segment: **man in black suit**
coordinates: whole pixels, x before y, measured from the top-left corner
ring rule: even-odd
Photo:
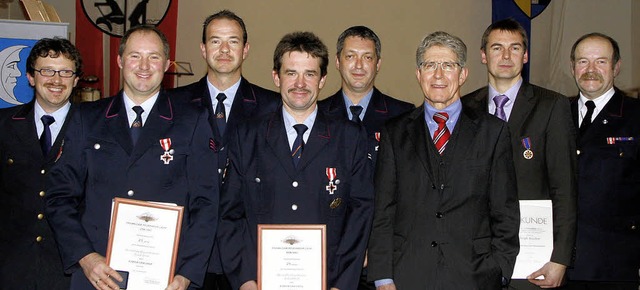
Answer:
[[[578,150],[579,177],[578,182],[578,215],[575,266],[569,270],[569,278],[568,289],[582,290],[587,289],[638,289],[640,264],[640,102],[636,99],[628,97],[614,86],[614,80],[620,71],[621,64],[619,47],[616,41],[609,36],[599,33],[590,33],[579,38],[574,44],[571,51],[572,73],[580,92],[571,102],[571,108],[574,124],[579,127]]]
[[[341,75],[342,81],[342,88],[332,96],[318,102],[319,109],[332,111],[362,125],[366,127],[370,153],[374,164],[380,137],[380,129],[387,120],[415,108],[412,104],[395,99],[379,91],[374,85],[376,77],[381,65],[381,41],[374,31],[364,26],[354,26],[345,30],[338,38],[337,43],[336,66]]]
[[[295,32],[284,36],[277,45],[274,55],[273,79],[276,86],[280,88],[283,104],[276,112],[241,125],[233,134],[229,144],[229,165],[221,199],[221,219],[219,239],[224,269],[234,289],[257,289],[257,224],[326,224],[326,257],[327,289],[356,289],[362,268],[373,209],[373,185],[371,181],[371,164],[367,157],[366,133],[364,128],[345,119],[328,114],[317,107],[317,98],[326,81],[328,58],[327,48],[317,36],[309,32]]]
[[[198,287],[202,285],[217,226],[218,203],[217,175],[212,169],[217,157],[209,145],[212,137],[205,110],[191,105],[175,102],[170,95],[160,89],[163,76],[169,66],[169,44],[163,33],[153,26],[140,25],[128,30],[122,38],[117,59],[124,81],[124,88],[117,96],[89,103],[83,103],[76,112],[66,133],[60,159],[52,169],[47,184],[51,188],[45,198],[45,210],[59,246],[65,271],[72,274],[71,290],[118,289],[115,281],[122,281],[123,277],[106,263],[105,256],[109,235],[112,201],[116,197],[176,204],[185,208],[175,268],[175,275],[169,285],[154,285],[171,290],[184,290],[191,285]],[[143,280],[144,271],[130,271],[129,279]],[[158,289],[152,286],[155,281],[151,280],[147,289]]]
[[[467,78],[466,57],[466,45],[458,38],[440,30],[425,37],[416,52],[416,74],[425,98],[424,105],[387,123],[383,128],[380,148],[375,173],[375,206],[373,226],[369,244],[369,279],[374,280],[378,290],[413,289],[499,289],[512,273],[518,248],[519,211],[512,155],[507,124],[483,111],[478,111],[463,107],[460,101],[460,88]]]
[[[192,102],[207,109],[210,114],[210,122],[214,135],[214,144],[219,156],[216,168],[219,175],[219,188],[222,188],[223,174],[227,162],[228,142],[230,134],[235,131],[238,125],[258,116],[275,111],[280,104],[280,100],[277,93],[252,84],[242,76],[242,65],[248,54],[250,48],[247,31],[244,21],[232,11],[223,10],[207,17],[203,24],[201,50],[202,56],[207,63],[207,75],[198,82],[173,90],[177,97]],[[211,256],[203,290],[231,290],[229,283],[223,272],[218,244],[216,242]]]
[[[553,251],[548,262],[529,275],[528,279],[513,279],[510,284],[511,289],[536,289],[540,287],[551,288],[560,286],[563,281],[566,268],[570,264],[575,238],[576,202],[576,177],[575,130],[570,118],[568,98],[560,94],[523,81],[521,74],[523,66],[528,60],[528,40],[525,29],[513,19],[505,19],[491,24],[485,31],[482,40],[481,50],[482,62],[487,65],[489,85],[461,98],[465,105],[481,111],[488,111],[507,122],[510,132],[518,190],[519,200],[551,200],[553,215]]]
[[[65,276],[56,243],[47,221],[48,216],[44,214],[44,197],[47,193],[45,181],[50,168],[58,159],[63,137],[74,108],[69,99],[82,73],[82,62],[79,52],[70,41],[60,38],[45,38],[40,40],[33,46],[27,59],[27,77],[35,92],[35,99],[27,104],[0,110],[0,178],[0,226],[3,232],[0,238],[0,284],[3,289],[22,289],[29,290],[42,289],[65,290],[69,288],[69,276]]]

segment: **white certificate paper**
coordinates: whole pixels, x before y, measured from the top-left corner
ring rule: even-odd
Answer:
[[[107,252],[107,262],[112,269],[129,272],[127,289],[164,290],[174,276],[175,265],[183,212],[183,207],[135,200],[116,198],[113,206],[109,242]]]
[[[326,230],[326,225],[258,225],[258,288],[262,290],[285,289],[308,290],[325,290],[326,278],[325,266],[326,256],[325,252]]]
[[[519,234],[520,246],[520,251],[517,257],[512,279],[526,279],[526,277],[542,267],[550,260],[553,249],[553,213],[551,200],[520,200],[520,207],[521,221]]]

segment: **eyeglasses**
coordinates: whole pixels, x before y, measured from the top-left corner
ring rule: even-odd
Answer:
[[[33,70],[37,72],[42,76],[49,77],[53,77],[56,73],[62,78],[70,78],[72,77],[77,73],[71,70],[58,70],[48,69],[44,68],[46,69],[35,69]]]
[[[428,72],[433,72],[437,70],[438,66],[440,66],[443,71],[448,72],[452,72],[456,70],[457,66],[460,66],[460,64],[455,62],[440,62],[428,61],[424,61],[419,64],[419,68],[423,71]]]

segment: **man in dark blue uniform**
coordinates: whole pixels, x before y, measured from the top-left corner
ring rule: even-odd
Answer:
[[[238,125],[251,118],[275,111],[280,104],[280,99],[277,93],[263,88],[251,83],[242,76],[242,65],[248,54],[250,48],[247,31],[244,21],[234,13],[228,10],[222,10],[210,16],[204,21],[200,49],[203,57],[207,64],[207,75],[197,82],[173,90],[177,97],[205,108],[210,114],[209,120],[214,136],[214,148],[218,153],[218,163],[216,167],[219,177],[219,186],[222,187],[222,176],[226,163],[228,150],[227,145],[230,134],[235,131]],[[212,252],[203,290],[231,290],[228,281],[223,274],[218,244],[216,243]]]
[[[169,65],[169,45],[164,35],[157,28],[149,26],[137,26],[125,32],[120,45],[118,61],[124,81],[124,89],[116,96],[91,103],[83,103],[69,125],[61,151],[61,158],[51,171],[48,183],[50,190],[46,197],[46,213],[60,247],[65,272],[72,273],[71,289],[117,289],[116,281],[122,280],[121,276],[106,264],[105,258],[113,198],[120,197],[148,201],[171,203],[185,207],[174,278],[166,289],[186,289],[191,284],[197,287],[202,285],[217,226],[218,204],[217,176],[212,166],[216,161],[216,155],[210,147],[211,134],[206,111],[191,105],[176,103],[168,93],[161,91],[160,87],[163,76]]]
[[[3,232],[0,238],[0,284],[3,289],[23,289],[27,290],[44,289],[60,290],[69,288],[69,277],[64,274],[57,245],[47,221],[48,216],[44,214],[44,197],[47,193],[45,181],[51,166],[57,161],[65,130],[75,108],[69,101],[71,95],[81,73],[82,65],[80,54],[70,41],[59,38],[38,40],[32,49],[27,60],[27,77],[35,92],[35,99],[27,104],[0,110],[0,200],[0,226]]]
[[[229,163],[221,200],[221,220],[219,238],[224,268],[234,289],[257,289],[257,224],[322,224],[327,226],[326,251],[327,289],[356,289],[363,262],[373,209],[373,186],[371,180],[371,163],[367,157],[366,134],[364,128],[342,118],[330,115],[318,108],[316,103],[319,92],[325,84],[328,60],[327,48],[316,35],[308,32],[297,32],[284,36],[277,46],[274,55],[273,80],[280,89],[283,105],[274,113],[241,125],[233,134],[229,146]]]
[[[607,35],[596,33],[591,33],[583,36],[574,43],[571,53],[572,72],[580,92],[571,102],[571,110],[575,125],[580,129],[577,141],[578,153],[578,207],[577,232],[574,267],[569,270],[568,289],[584,290],[589,289],[609,290],[614,289],[638,289],[640,277],[640,128],[640,102],[627,96],[614,86],[614,80],[620,71],[621,64],[619,47],[616,41]]]

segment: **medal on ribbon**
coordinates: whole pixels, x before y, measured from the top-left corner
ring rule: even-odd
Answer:
[[[379,144],[380,140],[380,132],[375,132],[374,135],[375,138],[378,143]],[[378,151],[379,147],[379,145],[378,145],[375,146],[375,151]]]
[[[528,160],[532,159],[534,154],[533,155],[533,151],[531,149],[531,142],[530,137],[527,137],[522,139],[522,144],[525,149],[523,153],[523,157]]]
[[[163,161],[165,165],[167,165],[174,159],[173,154],[173,149],[171,149],[171,138],[163,138],[165,139],[160,139],[160,143],[161,147],[165,150],[163,154],[162,154],[159,159]]]
[[[337,173],[336,168],[331,168],[327,167],[326,170],[326,174],[328,178],[329,182],[327,186],[325,187],[328,192],[332,196],[337,189],[337,184],[334,183]]]

